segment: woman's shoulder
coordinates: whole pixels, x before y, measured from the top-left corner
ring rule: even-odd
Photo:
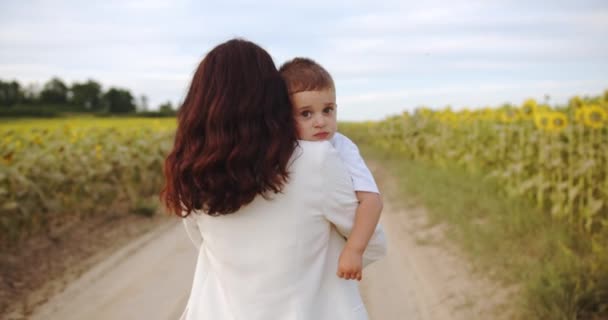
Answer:
[[[343,177],[348,177],[350,182],[350,175],[347,174],[347,170],[345,164],[341,159],[337,150],[333,147],[329,141],[299,141],[299,145],[294,153],[293,162],[291,166],[291,171],[295,176],[302,177],[307,180],[318,179],[324,183],[333,183],[339,180],[341,181]]]
[[[310,141],[298,140],[298,146],[294,153],[294,161],[304,162],[312,164],[320,165],[324,163],[328,158],[337,157],[337,152],[329,141]]]

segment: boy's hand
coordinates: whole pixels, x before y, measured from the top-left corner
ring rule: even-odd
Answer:
[[[344,279],[349,280],[356,280],[360,281],[362,278],[362,252],[345,246],[339,258],[337,276]]]

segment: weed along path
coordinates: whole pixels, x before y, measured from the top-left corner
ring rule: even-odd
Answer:
[[[423,208],[399,209],[385,194],[385,208],[381,219],[389,241],[389,253],[387,257],[365,269],[361,289],[371,319],[382,320],[503,319],[509,319],[503,311],[506,293],[470,271],[469,264],[443,241],[444,226],[438,225],[428,228]],[[178,319],[185,305],[191,283],[196,251],[186,236],[181,223],[172,221],[129,244],[86,272],[78,279],[69,284],[64,291],[52,297],[34,311],[31,319],[78,319],[103,320],[138,319],[161,320]],[[392,189],[392,183],[382,169],[372,165],[382,190]]]

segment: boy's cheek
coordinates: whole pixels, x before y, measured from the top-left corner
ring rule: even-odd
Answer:
[[[302,139],[304,137],[305,133],[304,129],[300,122],[296,121],[296,128],[297,134],[299,139]]]

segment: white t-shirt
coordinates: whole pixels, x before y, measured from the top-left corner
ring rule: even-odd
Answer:
[[[355,191],[360,191],[378,193],[379,195],[379,191],[372,174],[361,156],[358,148],[350,139],[340,133],[336,132],[330,142],[337,151],[341,159],[344,163],[352,179]]]

